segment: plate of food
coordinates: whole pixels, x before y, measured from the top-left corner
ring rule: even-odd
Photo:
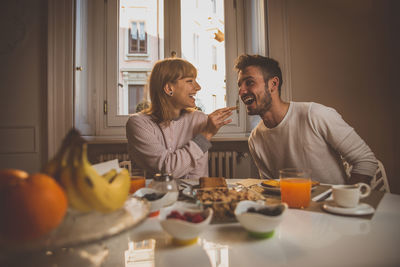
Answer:
[[[189,183],[184,181],[179,181],[181,187],[183,187],[182,194],[188,197],[192,198],[196,198],[196,194],[198,189],[217,188],[232,188],[236,186],[236,185],[227,184],[225,178],[221,177],[201,177],[198,184]]]
[[[267,192],[278,193],[280,193],[280,183],[279,179],[271,179],[267,180],[263,180],[259,185]],[[320,184],[318,181],[316,181],[312,180],[312,186],[311,190],[313,191],[316,187],[316,186]]]
[[[183,194],[196,200],[196,203],[205,208],[211,208],[214,212],[212,223],[217,223],[236,222],[234,211],[238,202],[244,200],[258,201],[257,200],[265,201],[265,199],[262,195],[239,184],[228,184],[225,178],[221,177],[201,177],[199,180],[199,184],[195,186],[184,188],[182,192]]]

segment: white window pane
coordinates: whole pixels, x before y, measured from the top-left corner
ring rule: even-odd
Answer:
[[[202,88],[197,94],[196,105],[206,113],[211,113],[216,108],[221,108],[226,106],[226,86],[225,81],[226,77],[225,68],[225,48],[224,33],[225,29],[224,10],[224,0],[209,1],[181,0],[181,36],[182,58],[186,59],[193,63],[198,69],[198,81]]]
[[[139,36],[140,40],[145,40],[145,36],[146,32],[145,31],[144,22],[140,22],[140,31]]]
[[[131,28],[131,35],[132,39],[137,39],[137,24],[136,22],[132,22],[131,25],[132,25]]]
[[[147,96],[145,90],[145,86],[152,67],[156,61],[160,59],[161,51],[163,47],[160,31],[163,26],[162,18],[156,16],[163,13],[162,8],[162,1],[158,0],[119,0],[119,12],[118,61],[118,72],[117,115],[127,115],[135,112],[138,105],[142,103]]]

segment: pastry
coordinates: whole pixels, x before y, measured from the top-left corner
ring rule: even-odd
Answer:
[[[227,187],[227,182],[226,184],[225,178],[221,177],[201,177],[200,180],[200,188],[206,188],[223,187]]]

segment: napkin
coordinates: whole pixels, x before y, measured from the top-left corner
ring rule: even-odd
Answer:
[[[115,168],[118,173],[122,170],[121,169],[119,166],[118,158],[113,160],[107,161],[92,165],[97,172],[101,175],[105,174],[108,171]]]

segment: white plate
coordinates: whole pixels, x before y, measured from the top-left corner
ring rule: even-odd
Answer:
[[[196,191],[201,188],[194,188],[192,192],[191,191],[189,187],[187,187],[182,190],[182,194],[188,197],[192,198],[196,198],[195,195],[196,195]],[[235,187],[240,187],[240,185],[232,184],[227,184],[227,188],[230,189],[237,188]]]
[[[373,207],[366,203],[359,203],[357,207],[351,208],[346,208],[338,206],[334,201],[328,201],[322,206],[324,210],[337,214],[346,215],[367,215],[372,214],[376,211]]]

